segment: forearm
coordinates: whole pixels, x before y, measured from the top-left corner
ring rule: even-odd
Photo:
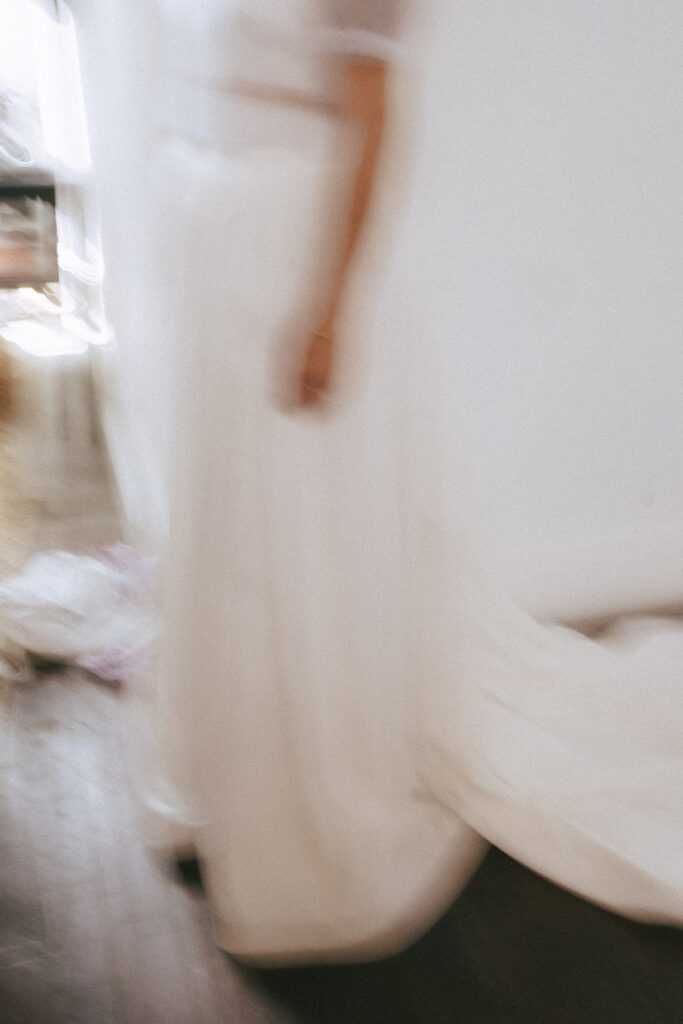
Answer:
[[[383,138],[385,122],[386,65],[381,61],[348,61],[344,69],[345,96],[343,110],[345,118],[358,126],[361,136],[361,152],[355,169],[352,190],[330,287],[330,291],[321,324],[321,330],[332,330],[356,250],[368,215],[375,183],[378,158]]]

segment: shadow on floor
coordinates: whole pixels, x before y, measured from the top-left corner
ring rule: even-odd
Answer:
[[[683,930],[632,923],[598,908],[559,889],[493,848],[465,892],[422,940],[400,955],[377,964],[247,972],[249,983],[281,1005],[300,1024],[463,1024],[677,1024],[683,1021]]]

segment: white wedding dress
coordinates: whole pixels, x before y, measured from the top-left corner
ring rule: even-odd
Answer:
[[[405,582],[401,512],[403,410],[393,387],[390,341],[370,345],[377,276],[371,273],[345,317],[335,394],[321,410],[289,409],[286,394],[314,319],[316,258],[325,258],[325,234],[336,229],[326,210],[332,179],[346,170],[339,166],[339,125],[324,104],[337,98],[332,50],[346,47],[391,59],[398,45],[384,30],[392,19],[363,14],[366,5],[308,2],[164,2],[167,38],[162,115],[166,136],[152,174],[157,188],[155,290],[162,298],[158,327],[167,338],[175,367],[175,436],[171,475],[171,532],[165,560],[166,621],[161,646],[157,703],[145,717],[157,745],[156,772],[147,772],[146,797],[157,842],[181,848],[190,842],[202,859],[219,944],[237,955],[266,958],[327,957],[385,950],[406,941],[439,912],[444,887],[450,896],[467,878],[486,846],[467,826],[425,795],[417,773],[413,674],[408,665],[411,609]],[[235,97],[223,85],[232,80],[304,93],[321,104],[298,108]]]
[[[405,201],[396,168],[402,140],[388,139],[375,215],[345,312],[335,393],[319,411],[292,410],[281,393],[297,342],[304,343],[315,310],[314,259],[325,252],[325,198],[337,173],[339,127],[325,105],[335,97],[334,50],[373,54],[395,62],[400,90],[401,51],[391,12],[398,4],[324,0],[161,0],[166,36],[162,101],[164,138],[153,171],[156,188],[158,329],[167,336],[176,384],[170,510],[165,576],[166,613],[154,710],[146,717],[155,752],[146,769],[145,795],[158,843],[196,849],[203,861],[218,943],[237,955],[268,960],[318,959],[386,952],[415,936],[458,894],[485,852],[484,837],[560,884],[622,913],[655,920],[683,921],[681,770],[683,632],[672,624],[598,644],[572,632],[544,628],[514,609],[484,577],[445,453],[438,395],[439,339],[426,307],[415,311],[405,276],[420,221],[400,217]],[[315,104],[289,108],[238,96],[225,85],[234,81],[306,94]]]

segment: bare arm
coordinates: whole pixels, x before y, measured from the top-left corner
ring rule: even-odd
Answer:
[[[344,86],[343,116],[360,126],[362,138],[361,154],[355,175],[350,204],[343,232],[341,248],[338,256],[324,315],[316,330],[311,334],[300,378],[300,401],[305,405],[314,404],[329,386],[332,367],[336,318],[349,273],[370,205],[385,122],[386,63],[378,60],[350,59],[345,64],[343,72]]]

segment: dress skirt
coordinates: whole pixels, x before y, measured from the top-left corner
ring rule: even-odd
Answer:
[[[228,153],[176,136],[166,142],[154,175],[161,184],[156,215],[158,322],[167,337],[175,389],[170,467],[171,522],[164,560],[164,624],[152,703],[144,713],[148,738],[144,790],[153,838],[161,845],[196,849],[202,861],[219,944],[237,955],[268,960],[331,957],[389,951],[419,932],[463,884],[483,854],[484,843],[448,810],[427,797],[416,768],[413,606],[407,581],[410,542],[405,495],[415,490],[404,457],[407,417],[395,384],[403,369],[378,336],[370,343],[376,277],[359,289],[361,300],[341,328],[336,388],[319,409],[302,410],[293,401],[297,370],[313,319],[312,283],[325,253],[326,198],[335,167],[326,142],[304,148],[262,145]]]

